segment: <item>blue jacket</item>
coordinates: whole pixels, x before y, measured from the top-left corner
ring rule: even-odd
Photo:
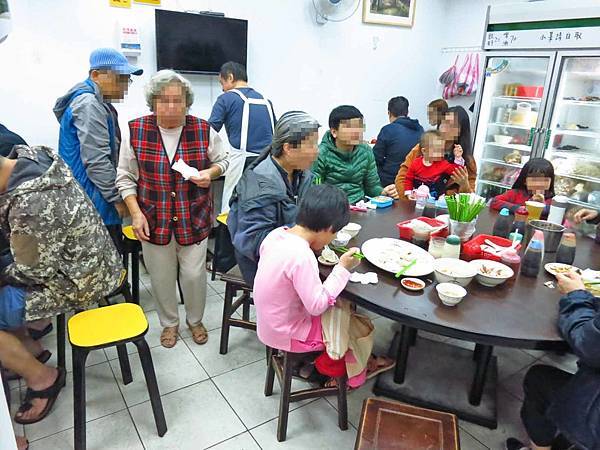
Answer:
[[[548,413],[562,434],[571,442],[583,450],[600,449],[600,299],[583,290],[576,290],[562,297],[559,303],[559,318],[558,325],[562,335],[579,359],[578,363],[579,367],[578,371],[558,393]]]
[[[416,119],[411,119],[407,117],[400,117],[393,122],[383,127],[380,132],[377,138],[377,142],[373,149],[380,179],[383,187],[394,184],[397,173],[401,165],[404,161],[406,156],[419,141],[423,132],[423,128]]]
[[[105,225],[117,225],[122,222],[113,204],[121,200],[115,183],[118,160],[119,143],[117,137],[118,123],[110,108],[104,103],[97,85],[88,79],[76,85],[65,95],[56,101],[54,112],[60,124],[59,153],[70,168],[73,174],[93,203],[100,215]]]
[[[238,265],[246,282],[252,285],[256,273],[260,247],[265,237],[276,228],[286,225],[292,226],[296,221],[297,204],[306,190],[312,182],[313,177],[311,171],[305,171],[300,175],[297,198],[293,198],[288,192],[284,179],[269,155],[255,166],[251,166],[245,171],[232,196],[227,224],[235,251]]]

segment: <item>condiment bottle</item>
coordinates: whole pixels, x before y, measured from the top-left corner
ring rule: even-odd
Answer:
[[[512,249],[508,249],[503,251],[501,255],[501,262],[507,265],[513,270],[514,274],[509,280],[514,280],[519,272],[520,267],[521,263],[521,259],[516,250]]]
[[[564,196],[555,196],[552,200],[548,217],[547,221],[561,225],[562,225],[563,220],[566,209],[567,208],[569,199]]]
[[[513,227],[513,231],[517,231],[523,235],[524,235],[527,221],[528,217],[528,212],[525,206],[520,206],[515,212],[515,217]]]
[[[542,230],[536,230],[533,235],[529,243],[522,260],[521,271],[522,275],[530,277],[537,277],[541,268],[544,255],[544,238]]]
[[[443,251],[442,257],[453,258],[460,258],[460,249],[461,243],[459,237],[455,235],[449,235],[446,240]]]
[[[426,199],[426,202],[424,208],[423,213],[422,213],[424,217],[433,218],[435,218],[436,214],[436,202],[434,198],[430,197]]]
[[[509,233],[509,239],[517,244],[522,242],[523,238],[523,234],[517,231],[516,231]]]
[[[568,232],[570,233],[564,233],[562,237],[558,248],[556,253],[556,257],[555,262],[560,263],[572,265],[574,261],[576,250],[576,237],[574,233]]]
[[[493,231],[493,236],[499,236],[504,238],[508,238],[513,224],[513,219],[511,218],[509,210],[506,208],[502,208],[494,224]]]

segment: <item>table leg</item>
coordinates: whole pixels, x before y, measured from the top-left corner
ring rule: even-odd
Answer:
[[[403,325],[401,329],[401,334],[400,341],[398,347],[397,358],[397,362],[395,367],[394,378],[394,382],[398,384],[402,384],[404,382],[408,357],[410,348],[414,334],[415,334],[413,329],[404,325]]]
[[[492,356],[493,348],[492,346],[483,345],[479,345],[476,357],[476,370],[469,396],[469,401],[472,405],[477,406],[480,404],[490,361]]]

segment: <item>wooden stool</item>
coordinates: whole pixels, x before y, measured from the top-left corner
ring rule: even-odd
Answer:
[[[252,293],[252,287],[245,282],[242,276],[238,266],[236,266],[225,274],[221,276],[221,280],[226,283],[223,312],[220,346],[220,354],[227,354],[230,327],[236,327],[248,329],[256,331],[256,323],[250,320],[250,307],[253,303],[251,295]],[[237,319],[231,317],[240,306],[242,306],[242,319]],[[240,298],[233,302],[234,297],[236,296],[238,291],[242,291]]]
[[[338,417],[338,425],[341,430],[348,430],[347,407],[347,376],[335,378],[338,387],[322,387],[305,389],[293,392],[291,391],[292,373],[294,365],[304,359],[307,355],[312,354],[317,355],[321,352],[315,353],[295,353],[274,349],[267,347],[267,359],[268,365],[264,392],[266,396],[271,396],[273,391],[274,378],[276,373],[281,388],[281,392],[277,433],[277,440],[281,442],[286,440],[289,407],[290,403],[307,399],[324,397],[333,395],[337,395]]]
[[[69,319],[68,324],[69,339],[72,346],[73,364],[74,418],[74,432],[75,450],[84,450],[86,446],[86,402],[85,379],[85,363],[88,353],[92,350],[115,346],[122,348],[126,355],[125,344],[131,342],[137,347],[147,386],[158,434],[161,438],[166,432],[167,428],[149,346],[144,338],[148,330],[148,323],[141,306],[130,303],[121,303],[78,313]],[[132,381],[131,370],[123,370],[123,384],[127,384]]]
[[[133,300],[134,303],[139,304],[139,268],[140,254],[142,249],[141,244],[137,239],[134,233],[132,226],[125,226],[122,228],[123,238],[122,244],[123,250],[123,264],[126,269],[129,270],[129,255],[131,255],[131,288]]]
[[[460,446],[457,420],[455,415],[427,409],[419,408],[411,405],[374,398],[368,398],[364,401],[354,450],[402,450],[421,449],[444,450],[459,450]]]

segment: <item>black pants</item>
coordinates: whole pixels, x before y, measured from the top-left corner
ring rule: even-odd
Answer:
[[[122,238],[123,240],[122,233],[122,226],[119,224],[115,225],[105,225],[108,231],[110,236],[114,243],[119,253],[123,255]]]
[[[572,374],[547,365],[535,365],[529,369],[524,378],[524,389],[525,397],[521,411],[521,417],[524,425],[532,442],[538,446],[552,446],[556,449],[568,448],[570,444],[559,434],[555,424],[545,415],[559,389],[566,385],[572,376]]]

